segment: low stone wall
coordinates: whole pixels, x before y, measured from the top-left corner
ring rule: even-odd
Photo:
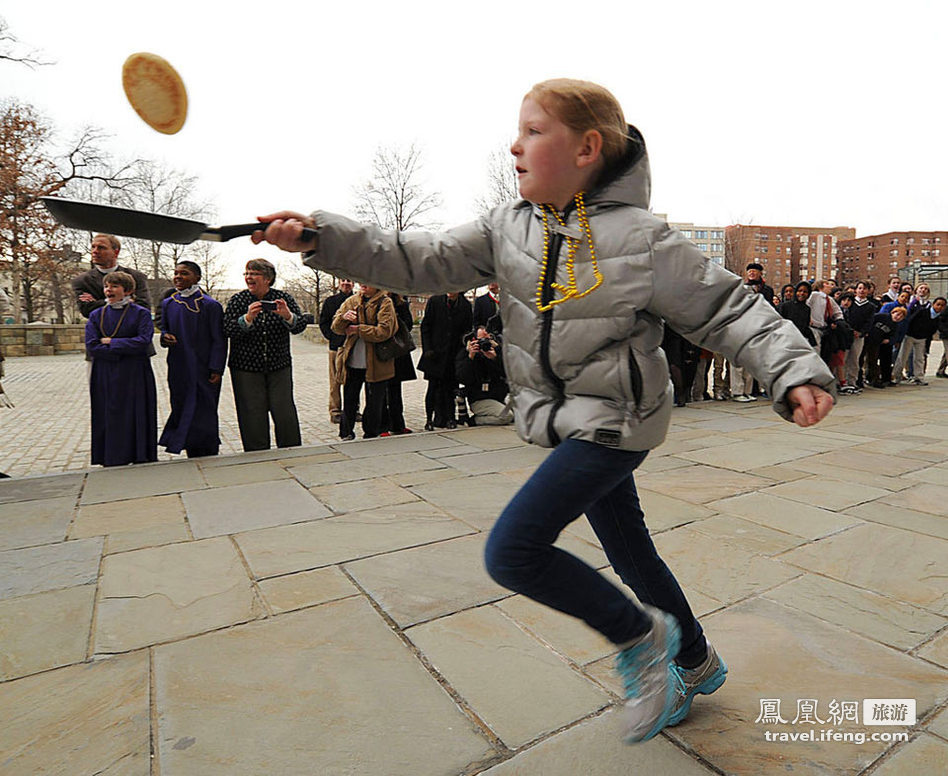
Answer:
[[[317,344],[327,344],[327,341],[322,334],[318,325],[308,325],[306,329],[299,335],[307,340]]]
[[[51,355],[84,351],[84,324],[33,324],[31,325],[0,325],[0,347],[5,357]]]

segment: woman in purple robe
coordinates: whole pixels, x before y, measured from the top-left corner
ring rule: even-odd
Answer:
[[[227,344],[223,329],[223,309],[219,303],[200,289],[199,284],[202,272],[198,264],[183,260],[176,265],[173,280],[174,292],[161,301],[161,346],[168,348],[167,373],[171,406],[171,413],[158,442],[170,453],[179,453],[186,449],[188,458],[219,454],[219,444],[218,406],[221,388],[221,378],[226,362]]]
[[[85,339],[87,352],[92,360],[90,387],[92,440],[91,445],[91,463],[107,466],[116,466],[157,460],[157,406],[155,381],[149,360],[149,348],[155,330],[149,310],[132,303],[136,280],[127,273],[117,270],[104,277],[105,305],[92,311],[86,326]]]

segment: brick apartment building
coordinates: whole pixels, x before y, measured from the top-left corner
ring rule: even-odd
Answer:
[[[899,270],[931,264],[942,265],[948,262],[948,231],[910,232],[892,232],[839,241],[838,256],[840,279],[843,283],[853,283],[859,280],[872,280],[880,291],[886,287],[888,276],[899,275]]]
[[[725,228],[725,268],[741,275],[748,263],[755,262],[763,265],[765,281],[778,292],[781,286],[787,283],[794,283],[802,279],[835,278],[837,271],[837,252],[840,241],[855,239],[855,229],[850,227],[837,227],[829,228],[807,227],[741,225],[732,225]]]

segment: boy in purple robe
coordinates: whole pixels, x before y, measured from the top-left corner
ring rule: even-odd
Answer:
[[[218,406],[221,388],[221,378],[226,362],[227,344],[223,329],[223,309],[219,303],[200,289],[201,269],[195,262],[181,261],[176,265],[173,278],[174,292],[161,301],[161,333],[160,344],[168,349],[167,372],[171,406],[171,413],[158,442],[170,453],[179,453],[185,449],[189,458],[219,454]]]
[[[91,447],[91,463],[107,466],[116,466],[157,460],[157,406],[155,381],[149,360],[149,350],[154,332],[152,317],[147,309],[132,303],[135,289],[135,279],[125,271],[114,271],[104,277],[105,305],[91,311],[85,330],[86,351],[92,360],[90,385],[92,442]]]

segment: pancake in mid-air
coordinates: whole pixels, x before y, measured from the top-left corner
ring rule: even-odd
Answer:
[[[183,82],[176,70],[162,57],[146,52],[139,52],[128,57],[123,66],[122,73],[123,88],[130,103],[138,115],[155,130],[167,134],[175,134],[181,129],[186,119],[188,106],[187,93]]]

